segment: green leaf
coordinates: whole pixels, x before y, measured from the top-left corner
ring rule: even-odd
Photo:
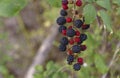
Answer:
[[[113,3],[118,4],[116,5],[120,6],[120,0],[113,0]]]
[[[61,7],[61,0],[47,0],[48,3],[53,7]]]
[[[0,16],[7,17],[13,16],[19,13],[19,11],[23,9],[24,8],[26,4],[26,0],[0,0]]]
[[[98,0],[96,3],[100,6],[108,10],[111,10],[111,5],[110,0]]]
[[[112,24],[111,17],[103,10],[102,10],[100,11],[99,11],[101,19],[102,17],[103,22],[105,25],[107,29],[107,30],[112,31]]]
[[[108,70],[108,68],[105,63],[102,56],[101,55],[96,53],[94,57],[95,67],[96,65],[97,70],[103,74],[107,72]]]
[[[89,4],[85,6],[83,10],[83,12],[85,19],[85,23],[88,24],[92,23],[95,19],[96,17],[96,11],[95,7],[91,4]]]

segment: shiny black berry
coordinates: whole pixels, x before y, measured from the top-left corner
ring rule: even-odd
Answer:
[[[82,20],[78,20],[80,19],[74,21],[74,25],[78,28],[80,28],[83,24]]]
[[[81,34],[80,36],[80,40],[83,41],[85,41],[87,39],[87,35],[85,34]]]
[[[79,45],[75,45],[73,46],[72,47],[72,51],[75,53],[79,53],[81,49]]]
[[[68,38],[64,37],[60,40],[60,42],[61,44],[66,45],[69,43]]]
[[[67,22],[66,21],[65,17],[59,17],[59,19],[58,17],[56,21],[58,25],[63,25]]]
[[[72,63],[74,60],[74,56],[73,55],[69,55],[67,58],[68,63]]]
[[[66,34],[67,34],[68,37],[72,37],[75,36],[76,33],[74,29],[68,29]]]
[[[60,12],[60,15],[63,16],[67,16],[67,11],[62,9]]]
[[[66,45],[60,44],[59,46],[59,50],[62,51],[66,51]]]
[[[81,67],[80,63],[77,63],[73,65],[73,67],[75,71],[79,71],[81,68]]]
[[[62,30],[66,30],[68,28],[62,25],[58,27],[60,28],[58,29],[61,34],[62,32]]]

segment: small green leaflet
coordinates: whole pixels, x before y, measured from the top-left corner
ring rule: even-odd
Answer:
[[[85,6],[83,10],[83,12],[85,19],[85,23],[88,24],[92,23],[96,18],[96,14],[97,15],[95,7],[91,4],[89,4]]]
[[[23,9],[25,6],[27,2],[25,1],[27,0],[0,0],[0,16],[7,17],[13,16],[19,13],[19,11]]]
[[[100,11],[99,11],[101,19],[103,20],[103,22],[105,25],[108,31],[109,30],[111,33],[112,31],[112,22],[110,16],[105,12],[107,11],[102,10]]]
[[[111,5],[110,0],[100,0],[96,1],[97,4],[102,7],[108,10],[111,10]]]
[[[94,59],[95,65],[98,71],[102,73],[103,74],[107,72],[108,70],[108,68],[105,63],[102,56],[101,55],[96,53],[94,56]]]

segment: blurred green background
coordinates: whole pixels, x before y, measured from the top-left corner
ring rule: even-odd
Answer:
[[[59,17],[59,12],[61,8],[61,0],[0,0],[0,78],[120,78],[120,0],[83,0],[83,6],[79,9],[80,13],[82,12],[85,17],[86,21],[86,23],[90,23],[91,25],[90,29],[86,31],[87,36],[88,34],[88,39],[83,43],[87,45],[87,50],[79,55],[79,56],[83,57],[85,62],[80,71],[77,72],[73,70],[72,66],[67,65],[66,60],[66,56],[68,56],[64,53],[61,53],[58,49],[59,41],[62,36],[62,35],[58,33],[57,28],[58,30],[58,25],[56,25],[56,18]]]

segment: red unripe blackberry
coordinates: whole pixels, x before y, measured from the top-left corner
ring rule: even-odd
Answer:
[[[80,36],[80,32],[78,31],[76,31],[76,36]]]
[[[68,23],[72,22],[72,18],[71,17],[67,17],[66,19],[66,23],[67,21]]]
[[[76,42],[80,42],[80,38],[79,37],[75,37],[74,40]]]
[[[62,5],[63,9],[66,10],[68,9],[68,5]]]
[[[87,49],[86,45],[80,45],[81,49],[81,51],[85,51]]]
[[[74,44],[74,40],[72,39],[70,39],[69,42],[69,44],[73,45]]]
[[[83,58],[78,58],[77,61],[80,65],[83,65]]]
[[[76,3],[76,5],[80,7],[82,5],[82,1],[81,0],[77,0]]]
[[[82,25],[82,29],[85,30],[91,27],[90,26],[89,24],[85,24],[87,25]]]
[[[72,50],[69,49],[68,52],[69,55],[72,55],[73,54]]]
[[[70,26],[69,25],[68,29],[72,29],[74,27]]]
[[[62,30],[62,34],[65,35],[66,35],[67,30],[66,32],[66,30]]]

